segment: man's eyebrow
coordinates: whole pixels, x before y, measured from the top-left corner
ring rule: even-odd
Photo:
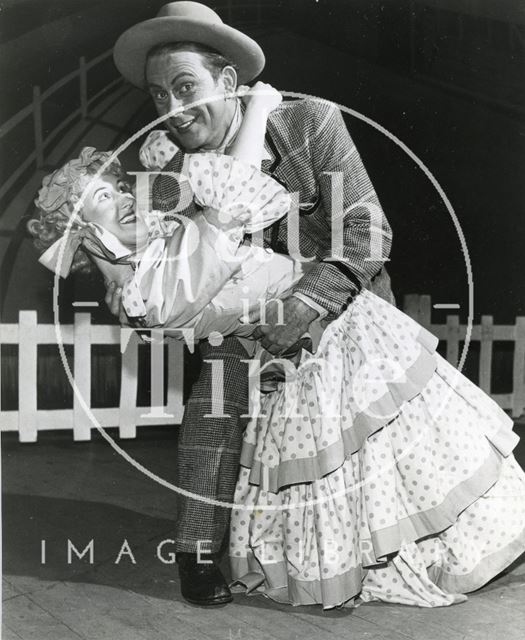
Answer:
[[[171,85],[174,85],[180,78],[184,76],[188,76],[193,77],[192,73],[188,71],[184,71],[179,73],[171,80]],[[148,82],[148,88],[151,89],[163,89],[164,87],[152,82]]]

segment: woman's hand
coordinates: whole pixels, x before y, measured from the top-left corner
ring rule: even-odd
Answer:
[[[233,144],[227,153],[260,169],[265,141],[265,134],[269,116],[272,110],[276,108],[282,100],[281,95],[269,84],[257,82],[253,88],[243,86],[239,87],[237,93],[246,104],[246,108],[239,131]]]
[[[277,107],[282,101],[282,95],[273,87],[270,84],[259,81],[253,87],[239,86],[238,93],[248,109],[255,109],[263,112],[267,115]]]
[[[107,290],[106,288],[105,302],[111,314],[117,318],[121,326],[130,326],[130,322],[124,310],[122,302],[122,287],[119,283],[114,281],[110,282],[106,282]]]

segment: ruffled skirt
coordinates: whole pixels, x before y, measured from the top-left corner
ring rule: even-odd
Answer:
[[[258,418],[251,420],[245,435],[231,524],[230,557],[233,580],[251,593],[262,593],[278,601],[296,605],[320,603],[326,608],[376,600],[429,607],[450,605],[467,599],[463,594],[479,588],[525,551],[525,475],[511,453],[518,440],[509,417],[491,399],[436,353],[437,339],[403,313],[370,292],[363,292],[342,316],[328,326],[314,355],[305,353],[298,368],[278,390],[263,397]]]

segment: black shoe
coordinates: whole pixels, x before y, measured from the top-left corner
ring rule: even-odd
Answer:
[[[179,566],[179,574],[181,585],[181,592],[184,599],[193,604],[204,606],[224,604],[231,602],[233,598],[230,589],[213,557],[207,554],[202,556],[201,563],[197,563],[197,554],[189,553],[177,553],[177,562]],[[203,563],[202,560],[208,560],[208,563]]]

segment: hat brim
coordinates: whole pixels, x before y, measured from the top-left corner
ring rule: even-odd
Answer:
[[[263,70],[265,63],[265,56],[259,45],[250,37],[223,23],[209,24],[189,18],[171,17],[170,16],[153,18],[135,25],[122,34],[116,42],[113,53],[115,65],[123,77],[139,88],[146,90],[145,73],[146,54],[156,45],[186,41],[196,42],[211,47],[219,52],[238,67],[238,79],[241,84],[253,79]]]

